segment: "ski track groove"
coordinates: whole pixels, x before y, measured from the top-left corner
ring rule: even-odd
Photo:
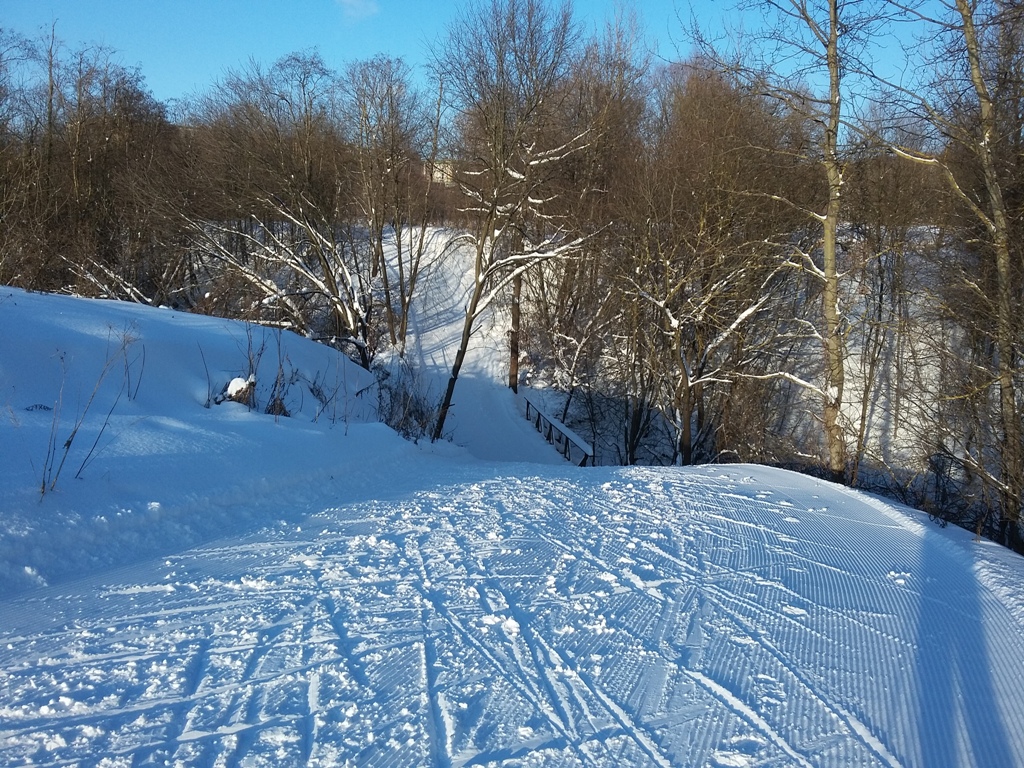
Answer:
[[[806,693],[844,723],[857,740],[877,758],[892,768],[901,768],[902,764],[892,753],[882,739],[850,711],[822,693],[824,686],[817,686],[769,640],[761,628],[763,621],[751,621],[729,608],[729,604],[742,604],[750,613],[763,615],[767,613],[764,606],[758,601],[739,595],[737,591],[726,593],[713,582],[704,588],[720,610],[738,625],[767,652],[795,679],[802,685]],[[814,610],[829,614],[851,623],[857,624],[877,637],[887,640],[896,640],[895,636],[882,632],[878,628],[860,620],[850,614],[824,604],[816,604]],[[810,564],[844,577],[844,587],[851,589],[864,586],[864,579],[845,569],[835,568],[823,562],[810,560]],[[802,601],[803,597],[797,592],[779,585],[785,593]],[[817,592],[832,594],[843,594],[839,589],[822,590],[819,583]],[[829,642],[823,634],[807,627],[806,629],[819,637],[822,642]],[[886,658],[876,646],[870,653],[878,658]],[[871,557],[865,553],[866,557],[861,558],[858,562],[871,561]],[[790,621],[800,621],[795,617],[785,617]],[[739,568],[731,569],[734,573],[741,572]],[[849,605],[853,600],[845,600]],[[790,553],[783,551],[788,558]]]
[[[663,752],[661,747],[651,734],[642,726],[633,719],[625,709],[621,707],[594,681],[584,673],[579,673],[579,678],[596,698],[604,705],[623,729],[655,763],[663,768],[672,768],[672,762]]]
[[[690,669],[684,669],[685,673],[768,737],[794,759],[798,759],[803,764],[810,764],[766,721],[725,688],[701,673]],[[878,758],[894,768],[901,765],[876,735],[849,711],[816,695],[820,703],[844,722],[860,742]],[[755,601],[746,599],[734,594],[726,594],[714,584],[714,577],[706,578],[704,588],[710,595],[714,595],[715,604],[728,615],[737,620],[739,616],[727,610],[724,601],[729,600],[743,603],[764,613],[764,608]],[[793,665],[786,662],[782,654],[773,646],[764,640],[764,634],[757,626],[746,621],[737,621],[760,646],[769,651],[784,668],[794,673]],[[735,525],[756,532],[758,539],[765,535],[764,523],[753,523],[716,514],[706,513],[701,518],[725,523],[727,527]],[[732,542],[731,552],[747,552],[749,547],[736,544],[736,536],[724,535],[705,526],[702,532],[707,535],[722,535],[723,539]],[[722,572],[731,578],[747,570],[744,566],[734,564],[730,569],[723,568]],[[813,688],[804,676],[793,674],[813,695]],[[838,574],[852,580],[853,574],[846,570],[837,568]],[[790,596],[803,599],[799,593],[779,585]],[[815,562],[819,567],[828,568],[827,564]],[[764,566],[756,566],[750,573],[754,573]],[[598,562],[598,566],[605,567],[604,562]],[[702,567],[707,574],[708,569],[706,565]],[[782,554],[789,554],[780,548]],[[669,554],[661,551],[662,556]]]
[[[683,668],[684,673],[691,679],[710,693],[711,695],[752,725],[760,733],[768,737],[786,754],[804,768],[813,768],[812,764],[802,755],[763,718],[726,688],[705,675],[695,670]]]
[[[733,612],[715,595],[711,595],[711,601],[731,619],[746,630],[753,639],[784,669],[804,687],[806,693],[845,723],[850,730],[866,748],[892,768],[903,768],[902,763],[891,753],[882,740],[851,712],[822,694],[821,686],[815,687],[803,672],[794,664],[752,624],[739,615]]]
[[[452,763],[451,734],[446,724],[447,714],[438,684],[436,668],[438,657],[431,629],[433,614],[425,605],[422,611],[421,663],[424,689],[430,713],[427,725],[433,763],[440,768],[449,768]]]
[[[534,674],[528,674],[526,661],[522,656],[513,638],[509,638],[515,660],[518,676],[529,688],[536,705],[544,712],[564,743],[571,748],[579,759],[586,765],[593,765],[592,761],[580,748],[581,736],[566,699],[558,690],[559,683],[552,669],[539,658],[540,638],[534,634],[531,628],[531,616],[518,608],[517,602],[512,595],[503,588],[497,578],[487,576],[487,570],[479,559],[474,555],[464,535],[455,534],[452,538],[460,550],[463,563],[475,566],[475,572],[470,574],[478,582],[484,584],[502,597],[508,612],[518,623],[526,645],[530,653],[530,666]],[[485,594],[481,594],[480,600],[488,614],[496,613]],[[587,712],[586,703],[576,702],[583,712]],[[538,684],[530,684],[531,677],[536,680]],[[548,706],[543,705],[546,693]],[[557,715],[557,719],[552,719],[551,714]]]
[[[320,672],[311,670],[307,684],[307,713],[303,719],[302,740],[302,762],[308,764],[317,746],[318,728],[317,720],[320,709],[319,698]]]
[[[652,761],[663,766],[672,764],[653,735],[621,706],[592,678],[582,673],[576,675],[614,718],[625,732],[630,734]],[[594,554],[589,550],[578,547],[570,547],[555,539],[540,529],[536,523],[531,523],[527,526],[535,531],[537,536],[555,548],[565,551],[603,573],[613,574],[617,570],[598,554]],[[653,601],[652,609],[659,608],[657,621],[661,621],[668,602],[660,592],[652,593],[645,583],[637,579],[626,579],[630,584],[636,599],[643,601]],[[612,545],[603,536],[592,552],[598,553],[606,546]],[[633,690],[644,696],[645,686],[639,686]],[[641,640],[638,633],[630,636],[634,640]],[[636,625],[630,622],[631,629],[636,629]],[[663,659],[674,666],[674,662]],[[609,511],[617,508],[608,506]],[[641,643],[647,647],[649,643]]]
[[[323,605],[328,614],[330,625],[338,639],[335,644],[339,650],[339,654],[344,661],[348,670],[356,682],[363,688],[370,689],[371,685],[367,675],[365,666],[355,653],[355,649],[348,630],[345,625],[345,617],[333,595],[327,594],[323,599]]]
[[[763,480],[677,475],[632,468],[586,496],[570,481],[551,482],[539,492],[526,480],[491,480],[433,494],[424,493],[379,515],[374,502],[316,517],[333,531],[314,537],[203,550],[204,560],[241,563],[252,585],[223,583],[203,575],[217,565],[181,561],[192,582],[176,582],[176,593],[127,597],[109,589],[111,618],[3,638],[36,647],[37,661],[0,676],[3,690],[13,690],[33,671],[78,676],[131,664],[139,670],[120,693],[115,723],[149,722],[132,741],[108,742],[108,754],[158,762],[242,766],[270,759],[273,747],[260,738],[274,728],[298,735],[287,754],[303,762],[316,761],[330,736],[319,715],[355,700],[361,707],[353,724],[390,734],[412,724],[429,743],[400,742],[390,752],[347,745],[352,760],[366,765],[405,765],[427,759],[441,768],[482,766],[539,755],[587,766],[719,764],[733,738],[766,739],[764,748],[751,746],[750,765],[815,764],[827,754],[897,768],[916,764],[913,754],[899,760],[904,737],[872,728],[901,705],[862,677],[866,668],[910,686],[914,670],[900,670],[893,651],[913,656],[913,614],[920,609],[975,621],[1001,601],[984,595],[977,610],[965,602],[939,603],[922,591],[905,541],[915,532],[879,504],[893,524],[869,520],[870,526],[904,532],[879,546],[860,521],[873,505],[858,495],[841,511],[802,507],[782,487],[769,493]],[[494,742],[481,719],[457,741],[453,696],[480,684],[490,706],[531,709],[543,722],[533,733]],[[29,716],[0,728],[0,761],[13,754],[2,742],[111,723],[97,704],[91,711]],[[174,666],[181,690],[142,695],[149,665]],[[841,722],[847,731],[808,738],[803,722]],[[691,709],[707,701],[731,714],[694,722]],[[85,627],[92,639],[63,654],[62,641]],[[1003,635],[991,653],[1011,654],[1020,644]],[[759,691],[793,701],[794,707],[763,705]],[[845,665],[830,670],[827,655],[838,645]],[[151,630],[155,622],[180,638],[162,640]],[[951,543],[942,551],[958,563],[964,556]],[[76,759],[53,754],[51,765],[75,764]],[[892,573],[914,574],[905,585],[892,583]],[[327,693],[336,664],[338,693]],[[190,606],[190,583],[202,599]],[[403,705],[421,715],[397,714]]]
[[[456,631],[463,641],[472,647],[491,664],[493,669],[503,675],[533,707],[539,713],[544,715],[552,726],[567,742],[572,742],[563,721],[552,717],[553,712],[545,703],[543,695],[532,680],[524,667],[520,663],[512,664],[512,668],[501,660],[489,647],[480,642],[458,617],[446,607],[440,597],[432,590],[420,587],[422,596],[431,606],[437,616]],[[424,583],[432,583],[427,576],[425,566],[422,562]]]
[[[531,617],[517,608],[515,600],[493,579],[489,579],[487,585],[502,596],[507,606],[507,612],[518,624],[518,632],[529,652],[528,661],[523,655],[514,637],[508,638],[516,665],[525,679],[535,679],[534,691],[539,701],[546,696],[548,704],[545,708],[557,717],[558,728],[572,744],[579,744],[580,734],[575,721],[570,712],[565,698],[556,689],[551,670],[539,657],[537,641],[529,627]]]
[[[530,664],[534,675],[526,675],[527,662],[516,653],[517,665],[525,677],[535,677],[542,682],[550,702],[557,710],[561,728],[576,751],[576,756],[586,764],[593,764],[586,753],[580,750],[580,736],[567,699],[558,689],[564,685],[567,691],[573,694],[574,703],[594,726],[593,715],[589,713],[589,707],[571,679],[565,679],[543,661],[541,652],[561,667],[565,662],[552,647],[530,629],[532,616],[518,608],[518,602],[513,595],[502,586],[498,578],[488,577],[486,582],[492,590],[501,595],[509,613],[518,621],[526,645],[530,652]],[[576,554],[575,550],[568,548],[537,530],[533,524],[525,527],[554,549]],[[588,557],[587,561],[606,573],[611,571],[600,558]],[[603,701],[607,713],[622,725],[622,717],[598,695],[598,701]],[[466,562],[475,562],[478,571],[482,576],[487,570],[479,560],[467,557]],[[459,546],[465,554],[470,549],[464,537],[459,537]],[[492,611],[494,606],[486,605],[487,611]],[[629,734],[627,738],[635,738],[640,741],[639,737]],[[525,541],[533,541],[528,537],[521,537]]]
[[[721,694],[727,690],[703,675],[702,687],[768,737],[787,754],[806,762],[780,734],[763,719],[730,694],[728,698],[723,698]],[[610,567],[606,560],[578,547],[567,547],[546,534],[535,523],[530,525],[540,537],[555,546],[565,550],[596,568],[605,572],[613,573],[614,569]],[[660,654],[663,663],[675,666],[672,660],[666,658],[661,641],[665,630],[664,608],[658,618],[658,628],[653,635],[653,642],[642,643]],[[639,595],[639,599],[657,599],[664,607],[665,597],[659,593],[652,593],[642,581],[627,579]],[[757,525],[743,522],[747,527],[757,532],[760,537],[764,535],[763,528]],[[729,523],[735,522],[730,519],[717,515],[706,515],[705,519],[719,520]],[[638,630],[634,615],[628,625],[633,631]],[[648,752],[654,743],[653,740],[644,745]],[[601,538],[601,547],[609,545],[607,539]],[[716,532],[705,529],[703,533],[716,536]],[[662,556],[669,555],[659,547],[655,547]],[[706,582],[707,565],[702,564]],[[641,632],[636,632],[633,639],[640,639]],[[634,711],[641,711],[641,706],[634,706]],[[630,726],[636,729],[637,725],[631,721]],[[689,676],[692,670],[684,670]],[[620,719],[625,728],[625,720]],[[606,704],[611,698],[605,698]],[[693,570],[691,565],[687,570]]]

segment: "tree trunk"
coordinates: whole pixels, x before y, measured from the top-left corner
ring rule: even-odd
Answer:
[[[991,147],[997,135],[995,106],[985,81],[981,63],[981,48],[974,22],[972,5],[966,0],[956,0],[956,5],[963,22],[963,35],[972,81],[979,103],[982,135],[977,147],[992,216],[986,223],[993,241],[998,285],[996,335],[997,375],[999,386],[999,409],[1002,432],[1001,458],[1002,510],[1005,522],[1004,541],[1008,543],[1021,535],[1015,529],[1019,521],[1024,469],[1022,457],[1022,430],[1017,407],[1013,371],[1014,343],[1013,335],[1014,305],[1012,286],[1012,265],[1009,244],[1009,219]]]
[[[692,432],[693,404],[688,391],[684,401],[683,409],[680,414],[680,426],[681,430],[679,443],[680,459],[682,465],[688,466],[693,464],[693,437]]]
[[[509,386],[513,392],[518,393],[520,342],[520,326],[521,316],[520,303],[522,288],[522,276],[518,274],[513,278],[512,285],[513,294],[511,308],[510,351],[509,378]]]
[[[440,409],[431,440],[435,442],[441,438],[447,416],[452,404],[454,390],[465,357],[469,334],[466,330],[472,323],[471,317],[467,314],[463,335],[463,341],[457,352],[452,371]]]
[[[828,468],[832,481],[841,482],[845,479],[847,454],[841,417],[845,373],[844,368],[845,356],[839,307],[838,230],[843,179],[843,172],[838,155],[838,139],[841,120],[841,75],[838,46],[839,25],[838,0],[829,0],[829,35],[827,47],[827,62],[830,80],[829,109],[824,135],[824,163],[828,185],[828,200],[823,222],[823,261],[824,283],[823,297],[824,333],[824,427],[828,456]]]
[[[440,407],[436,424],[431,438],[432,442],[439,440],[442,436],[446,418],[451,407],[456,383],[470,343],[473,327],[484,292],[484,260],[486,241],[482,240],[477,243],[475,261],[475,275],[473,291],[466,311],[462,334],[445,394]]]

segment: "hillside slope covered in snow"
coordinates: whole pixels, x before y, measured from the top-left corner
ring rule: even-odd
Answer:
[[[1024,588],[1024,561],[1005,550],[860,493],[780,470],[741,465],[680,469],[588,468],[540,463],[551,449],[537,437],[535,463],[480,461],[499,449],[507,429],[526,459],[533,449],[490,357],[482,352],[456,407],[490,414],[486,430],[461,433],[467,449],[407,443],[372,421],[373,380],[330,351],[299,338],[208,317],[2,289],[0,310],[0,764],[168,765],[1007,766],[1024,762]],[[257,383],[254,403],[212,402],[230,380],[253,372]],[[277,388],[289,417],[267,411]]]

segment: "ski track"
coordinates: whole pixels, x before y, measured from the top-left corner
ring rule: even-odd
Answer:
[[[1006,725],[1024,714],[1024,671],[1004,667],[993,679],[990,660],[1024,655],[1024,632],[1003,603],[976,584],[964,553],[888,508],[853,494],[825,493],[834,509],[781,472],[748,466],[689,471],[630,469],[458,481],[392,503],[368,502],[322,511],[294,530],[275,529],[233,545],[213,545],[123,573],[123,581],[59,588],[5,602],[0,639],[0,762],[7,764],[332,765],[469,767],[505,764],[588,766],[851,766],[992,765],[1024,763],[1024,738]],[[998,717],[978,718],[970,708],[996,692],[1008,708]],[[951,597],[940,602],[925,585],[947,579]],[[935,747],[923,735],[948,732]]]

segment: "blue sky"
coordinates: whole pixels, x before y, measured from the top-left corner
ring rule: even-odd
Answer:
[[[268,64],[291,52],[316,48],[331,67],[339,68],[347,62],[383,53],[402,57],[414,66],[427,61],[429,47],[445,30],[463,3],[425,0],[0,0],[0,26],[33,37],[47,33],[55,21],[57,36],[71,48],[86,44],[103,44],[118,51],[116,59],[127,66],[138,66],[155,98],[165,102],[207,89],[228,70],[239,68],[252,59]],[[677,4],[684,19],[689,16],[688,3],[669,0],[643,0],[638,6],[652,47],[662,56],[676,58],[682,36]],[[576,3],[577,16],[588,29],[600,28],[614,13],[615,0],[582,0]],[[724,9],[728,5],[705,0],[702,5],[710,9]]]

